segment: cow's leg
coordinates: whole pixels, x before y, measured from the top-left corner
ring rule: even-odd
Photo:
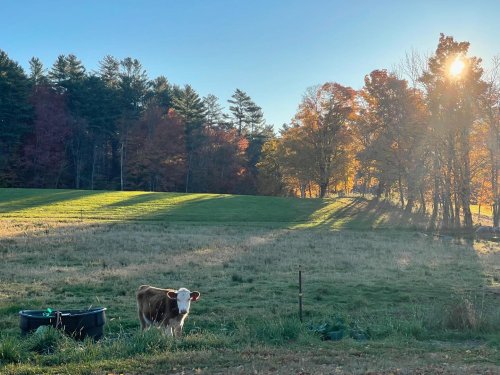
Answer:
[[[164,325],[164,330],[166,335],[169,336],[173,336],[173,332],[172,327],[171,325],[166,325],[165,327]]]
[[[148,328],[150,326],[145,318],[143,313],[141,309],[139,309],[138,314],[141,325],[141,329],[144,330]]]
[[[182,325],[180,324],[176,324],[173,328],[173,333],[174,337],[179,338],[183,337],[182,336]]]

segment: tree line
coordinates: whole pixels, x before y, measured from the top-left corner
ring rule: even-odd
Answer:
[[[468,56],[469,44],[441,34],[435,53],[427,57],[411,52],[396,68],[375,70],[365,76],[364,87],[359,91],[332,81],[308,89],[300,102],[296,115],[275,134],[272,126],[266,124],[262,110],[244,91],[236,89],[225,112],[217,97],[210,95],[202,98],[192,87],[171,84],[163,75],[151,80],[138,60],[130,58],[119,60],[109,55],[99,62],[98,70],[89,73],[75,55],[59,56],[48,72],[37,58],[31,58],[29,74],[0,50],[0,186],[93,189],[137,189],[155,191],[201,192],[319,197],[354,192],[395,199],[406,212],[418,211],[429,216],[433,227],[448,229],[473,227],[471,204],[492,207],[494,225],[499,226],[500,208],[498,172],[500,161],[500,58],[495,58],[490,71],[484,72],[481,59]]]
[[[229,111],[225,114],[218,98],[212,94],[202,98],[189,84],[182,87],[172,84],[163,76],[150,80],[139,60],[128,57],[120,60],[108,55],[100,61],[98,70],[89,72],[75,55],[60,55],[50,69],[46,70],[38,57],[30,59],[28,74],[4,52],[0,50],[0,186],[91,189],[139,189],[153,191],[201,192],[257,194],[257,163],[262,145],[268,137],[273,136],[272,126],[266,124],[262,110],[245,92],[237,89],[228,101]]]
[[[418,211],[429,216],[431,226],[444,229],[473,228],[472,204],[492,207],[494,225],[498,227],[500,218],[499,207],[500,117],[500,58],[495,58],[490,72],[484,72],[479,58],[468,56],[469,42],[456,42],[453,37],[441,34],[435,54],[426,58],[415,52],[407,53],[405,60],[393,70],[376,70],[365,76],[364,87],[357,91],[333,81],[308,89],[291,124],[282,129],[280,136],[269,140],[263,146],[262,158],[259,164],[262,193],[279,195],[291,192],[302,197],[311,196],[323,197],[332,193],[356,192],[395,199],[406,212]]]

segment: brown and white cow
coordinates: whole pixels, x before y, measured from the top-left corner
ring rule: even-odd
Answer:
[[[180,288],[179,290],[158,288],[147,285],[141,285],[136,293],[138,308],[138,313],[142,330],[148,329],[153,325],[165,330],[165,333],[170,336],[179,337],[182,335],[182,331],[185,319],[188,315],[191,301],[196,302],[199,298],[201,294],[197,291],[191,292],[185,288]]]

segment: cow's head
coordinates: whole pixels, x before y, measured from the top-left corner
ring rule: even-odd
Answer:
[[[179,312],[179,314],[184,315],[188,313],[190,308],[190,302],[192,301],[194,302],[198,300],[201,294],[197,291],[191,292],[185,288],[181,288],[176,291],[171,291],[167,292],[167,296],[171,299],[176,300]]]

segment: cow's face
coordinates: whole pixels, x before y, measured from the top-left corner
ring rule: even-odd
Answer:
[[[198,300],[200,296],[200,293],[196,291],[192,292],[185,288],[181,288],[175,292],[167,292],[168,298],[177,300],[178,311],[179,309],[179,314],[184,315],[188,313],[190,308],[190,302],[192,301],[194,302]]]

